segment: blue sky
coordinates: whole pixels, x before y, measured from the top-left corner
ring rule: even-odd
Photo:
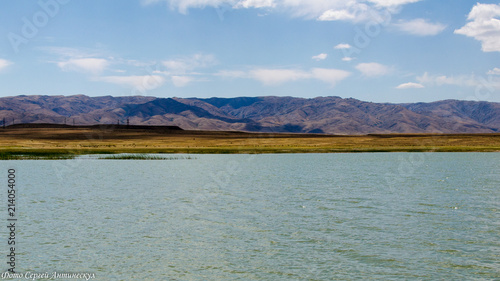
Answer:
[[[0,96],[31,95],[64,95],[115,96],[144,95],[162,97],[180,97],[293,96],[297,97],[338,96],[376,102],[427,102],[446,99],[483,100],[500,102],[500,5],[499,1],[439,0],[163,0],[52,0],[26,1],[2,1],[0,12]]]

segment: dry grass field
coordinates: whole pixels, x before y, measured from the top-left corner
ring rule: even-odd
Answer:
[[[466,152],[476,151],[495,152],[500,151],[500,134],[435,135],[423,134],[410,135],[406,134],[347,136],[303,134],[275,134],[232,132],[217,132],[173,130],[157,128],[127,128],[123,126],[113,126],[46,128],[41,127],[29,128],[10,128],[0,129],[0,156],[4,159],[11,159],[5,155],[70,155],[102,153],[236,153],[320,153],[343,152]]]

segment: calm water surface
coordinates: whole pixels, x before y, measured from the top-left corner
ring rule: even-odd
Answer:
[[[7,168],[13,167],[17,169],[18,191],[18,272],[51,272],[55,271],[94,272],[99,280],[407,280],[500,280],[500,153],[381,153],[377,154],[295,154],[273,155],[198,155],[192,160],[99,160],[85,159],[54,161],[0,161],[6,183]],[[4,254],[8,248],[6,241],[0,248]]]

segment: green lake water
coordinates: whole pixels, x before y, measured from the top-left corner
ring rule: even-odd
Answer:
[[[84,157],[72,160],[44,160],[0,161],[4,184],[2,218],[7,224],[7,170],[15,167],[17,189],[16,272],[88,272],[96,274],[96,280],[500,280],[500,153],[361,153],[354,154],[205,155],[197,155],[192,159],[168,160],[97,160]],[[7,230],[4,226],[0,234],[5,238],[1,244],[3,271],[7,270]]]

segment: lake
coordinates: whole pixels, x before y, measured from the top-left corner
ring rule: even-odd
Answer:
[[[93,272],[97,280],[490,280],[500,278],[500,153],[361,153],[352,154],[191,155],[196,159],[166,160],[97,160],[87,157],[70,160],[41,160],[1,161],[4,183],[4,223],[7,218],[7,169],[16,168],[17,192],[16,272]],[[8,246],[5,238],[2,247],[4,271]],[[2,235],[8,237],[7,229],[3,226]]]

